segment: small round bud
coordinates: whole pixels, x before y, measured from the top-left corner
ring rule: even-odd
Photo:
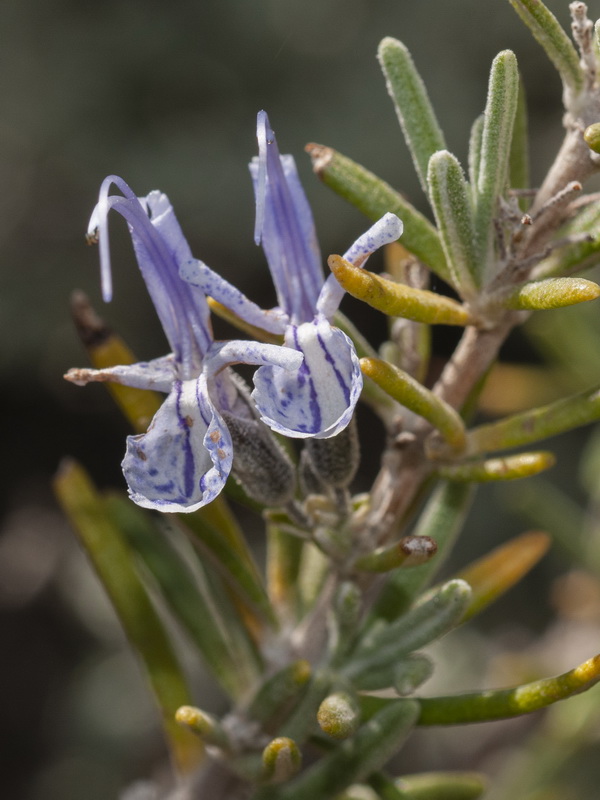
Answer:
[[[270,742],[264,749],[262,757],[265,779],[272,783],[281,783],[290,779],[296,775],[300,769],[302,761],[301,753],[295,741],[287,737],[278,737]]]
[[[584,132],[583,137],[586,143],[591,150],[596,153],[600,153],[600,122],[594,123],[587,127]]]
[[[323,732],[336,739],[345,739],[353,735],[358,727],[360,720],[360,713],[355,700],[347,692],[337,692],[324,699],[319,708],[317,715],[317,720]]]

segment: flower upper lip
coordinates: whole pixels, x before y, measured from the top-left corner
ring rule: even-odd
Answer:
[[[261,367],[255,374],[253,398],[264,422],[277,432],[287,436],[326,438],[336,435],[349,423],[362,387],[362,374],[351,339],[330,323],[344,294],[334,276],[324,279],[313,216],[291,155],[280,155],[275,136],[266,113],[260,110],[257,117],[258,156],[250,164],[256,199],[255,242],[262,244],[277,294],[279,307],[265,312],[230,284],[226,283],[201,261],[187,262],[181,269],[182,277],[233,310],[245,322],[273,333],[284,333],[286,347],[301,352],[304,358],[298,370],[284,371],[272,366]],[[394,214],[387,214],[361,236],[345,254],[356,265],[362,265],[370,253],[401,236],[402,224]]]

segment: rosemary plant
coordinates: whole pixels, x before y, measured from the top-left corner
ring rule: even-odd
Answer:
[[[100,244],[104,298],[112,296],[107,217],[112,209],[126,219],[142,274],[170,344],[170,355],[140,364],[79,294],[72,308],[94,369],[73,369],[65,377],[76,383],[105,380],[134,429],[122,466],[131,497],[99,493],[80,466],[66,462],[56,479],[56,491],[144,667],[163,718],[165,735],[180,782],[172,797],[200,800],[360,800],[474,798],[485,792],[485,777],[470,772],[393,776],[385,766],[416,726],[451,725],[519,716],[581,692],[600,681],[600,654],[560,675],[508,689],[433,697],[418,694],[435,666],[422,649],[469,619],[517,582],[545,553],[550,537],[537,531],[517,536],[442,584],[435,577],[461,530],[478,483],[526,478],[553,466],[551,452],[523,450],[549,437],[600,418],[600,386],[493,422],[471,425],[480,391],[504,341],[530,314],[593,300],[600,295],[599,285],[575,275],[600,261],[599,196],[582,190],[600,163],[600,44],[583,2],[570,4],[574,44],[540,0],[509,0],[557,68],[563,84],[565,139],[539,190],[529,187],[526,105],[515,55],[507,49],[492,62],[486,106],[471,128],[466,169],[450,151],[408,48],[394,38],[383,39],[378,57],[434,223],[384,181],[329,146],[307,145],[317,176],[374,223],[344,254],[327,258],[331,274],[324,275],[311,213],[291,156],[281,156],[266,113],[257,115],[258,157],[249,165],[256,194],[256,243],[262,244],[277,293],[278,307],[264,311],[192,254],[164,193],[138,197],[122,179],[112,176],[103,183],[87,236]],[[185,632],[232,704],[223,719],[196,708],[172,635],[169,619]],[[387,434],[380,469],[368,494],[353,495],[350,488],[360,460],[354,410],[359,398],[379,416]],[[389,317],[389,340],[377,351],[338,309],[345,291]],[[267,564],[261,570],[226,499],[230,494],[263,515]],[[464,329],[459,343],[437,378],[430,379],[430,326],[442,324]],[[241,331],[237,341],[213,341],[210,312],[223,316]],[[386,275],[364,268],[370,253],[386,247]],[[237,363],[256,365],[252,391],[232,368]],[[431,274],[450,287],[450,297],[429,289]]]

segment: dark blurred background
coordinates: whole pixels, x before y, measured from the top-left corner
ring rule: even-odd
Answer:
[[[424,211],[425,205],[375,58],[378,42],[388,34],[407,43],[427,84],[450,147],[464,163],[471,120],[483,109],[490,61],[501,48],[515,49],[524,75],[530,101],[534,184],[540,180],[561,138],[560,86],[557,76],[506,0],[269,0],[103,0],[102,4],[73,0],[4,0],[0,5],[0,359],[3,466],[0,501],[0,720],[2,728],[0,796],[11,800],[107,800],[134,778],[150,773],[162,756],[153,710],[139,674],[105,601],[52,497],[50,481],[63,455],[76,456],[102,486],[123,486],[119,469],[126,428],[101,386],[78,389],[61,380],[66,369],[87,363],[68,316],[69,294],[82,287],[142,359],[165,353],[163,337],[137,272],[122,221],[112,223],[115,300],[101,309],[97,249],[85,247],[84,235],[101,180],[110,172],[123,176],[140,195],[156,187],[169,194],[194,253],[265,305],[272,299],[266,266],[252,240],[254,203],[246,164],[255,152],[255,114],[262,107],[268,111],[282,151],[295,154],[313,208],[324,254],[343,251],[367,225],[361,216],[319,184],[302,149],[311,140],[335,147],[391,182]],[[528,360],[533,350],[517,338],[506,353],[511,360]],[[485,551],[480,520],[469,545],[477,555]],[[548,0],[549,7],[568,25],[567,2]],[[490,533],[502,528],[496,512]]]

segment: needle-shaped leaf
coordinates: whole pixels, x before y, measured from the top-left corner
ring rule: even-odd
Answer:
[[[509,416],[496,422],[490,423],[473,428],[467,435],[467,453],[473,454],[514,448],[535,442],[594,421],[600,418],[600,388],[596,387],[547,405]]]
[[[168,536],[155,525],[153,518],[125,497],[114,494],[107,497],[106,506],[110,518],[119,528],[151,574],[160,590],[166,604],[187,632],[213,674],[229,694],[237,698],[245,693],[256,677],[256,666],[247,650],[241,648],[228,618],[225,622],[223,604],[216,604],[215,599],[208,594],[206,586],[202,586],[172,541],[175,531],[170,531]]]
[[[508,718],[532,712],[587,690],[600,681],[600,655],[596,655],[577,667],[556,677],[539,680],[510,689],[488,691],[441,697],[418,698],[422,709],[418,725],[427,725],[462,724]]]
[[[536,40],[541,45],[561,76],[564,86],[573,92],[577,93],[583,88],[584,78],[578,54],[570,39],[554,15],[541,0],[509,0],[511,4],[522,20],[528,26]]]
[[[455,156],[446,150],[442,150],[433,154],[430,159],[427,172],[427,178],[430,199],[440,234],[447,262],[454,279],[453,283],[464,298],[472,298],[476,288],[481,282],[481,264],[477,256],[471,194],[461,166]]]
[[[387,37],[379,44],[378,57],[386,79],[387,88],[394,105],[404,136],[412,156],[423,190],[427,193],[427,172],[429,160],[433,153],[446,147],[444,137],[431,104],[424,84],[405,45],[397,40]]]
[[[465,430],[463,422],[459,414],[443,400],[438,397],[407,373],[392,365],[379,359],[371,358],[363,358],[360,362],[363,373],[375,381],[378,385],[398,402],[415,413],[429,421],[442,435],[451,448],[459,452],[465,445]]]
[[[498,198],[505,190],[508,178],[508,170],[514,122],[516,113],[519,89],[519,77],[516,56],[510,51],[506,50],[498,54],[492,64],[489,81],[479,162],[479,172],[476,190],[475,211],[475,229],[480,270],[484,270],[491,261],[491,251],[494,233],[493,218],[497,212]]]
[[[397,316],[430,324],[440,324],[465,326],[475,322],[465,307],[452,299],[427,290],[418,289],[386,279],[369,271],[355,266],[338,255],[331,255],[328,260],[329,266],[340,284],[348,293],[390,316]]]
[[[381,669],[393,664],[406,655],[428,644],[446,633],[459,624],[469,604],[471,595],[470,587],[463,580],[454,580],[429,593],[412,609],[392,623],[375,625],[358,643],[343,670],[344,674],[359,688],[370,688],[371,675]]]
[[[600,296],[600,286],[595,282],[581,278],[561,277],[527,282],[516,287],[506,296],[502,300],[502,305],[508,308],[519,310],[541,310],[565,307],[596,299]]]
[[[404,224],[402,239],[403,246],[422,261],[441,278],[452,285],[452,276],[447,266],[439,237],[435,227],[400,194],[385,182],[355,162],[331,148],[312,143],[305,147],[312,159],[314,172],[330,188],[357,208],[373,221],[379,220],[384,213],[391,212],[397,215]]]
[[[476,800],[487,790],[488,782],[486,776],[473,772],[437,772],[405,775],[395,781],[395,785],[400,789],[405,792],[410,800]]]
[[[454,465],[439,467],[437,471],[440,477],[455,481],[484,483],[489,482],[514,480],[533,476],[555,465],[555,456],[549,452],[536,452],[534,453],[525,453],[498,458],[483,460],[476,460]]]
[[[532,531],[515,538],[497,548],[460,571],[456,577],[466,581],[471,587],[472,597],[463,619],[464,622],[481,611],[507,591],[527,574],[545,554],[550,546],[551,540],[547,533],[539,531]]]
[[[158,705],[162,713],[164,732],[175,764],[184,772],[191,770],[199,762],[203,749],[190,733],[183,730],[176,724],[174,716],[177,708],[192,701],[182,670],[170,640],[137,571],[133,553],[120,530],[110,518],[104,501],[83,469],[73,461],[63,463],[55,479],[54,485],[57,496],[109,597],[131,644],[142,662]]]
[[[509,186],[513,189],[526,189],[530,187],[529,168],[529,150],[527,104],[524,85],[520,76],[516,113],[511,144],[509,160]]]
[[[266,623],[277,626],[277,619],[263,584],[255,569],[242,559],[237,551],[216,528],[209,524],[200,515],[190,514],[180,520],[183,527],[191,531],[193,542],[204,556],[210,560],[225,581],[225,585],[238,609],[243,611],[250,628],[256,630]]]
[[[407,696],[412,694],[417,687],[430,677],[433,672],[433,666],[429,658],[419,653],[411,653],[396,659],[390,660],[377,666],[373,666],[368,673],[361,676],[356,685],[363,691],[393,690],[400,696]]]
[[[481,152],[484,124],[484,114],[480,114],[475,120],[471,128],[469,141],[468,160],[468,167],[469,179],[474,200],[476,197],[477,187],[480,165]]]
[[[373,617],[393,620],[406,610],[443,564],[450,552],[471,505],[475,491],[475,484],[442,482],[435,490],[428,501],[413,533],[414,536],[429,537],[437,543],[437,555],[424,565],[414,567],[409,570],[398,570],[390,574],[386,584],[373,610]]]
[[[312,674],[310,665],[306,660],[300,659],[284,667],[265,680],[248,705],[246,713],[249,719],[260,723],[265,732],[275,732],[282,722],[292,711],[302,697]]]

